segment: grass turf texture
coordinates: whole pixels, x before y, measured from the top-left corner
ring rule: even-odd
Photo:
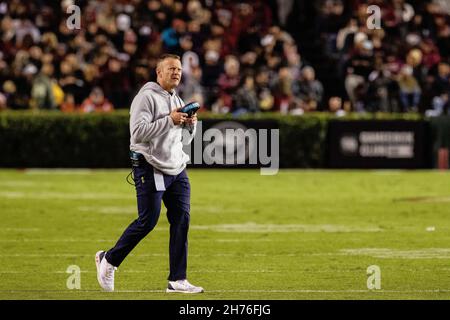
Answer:
[[[101,292],[97,282],[94,255],[97,250],[111,248],[128,224],[136,217],[134,188],[125,182],[126,170],[0,170],[0,299],[347,299],[450,299],[450,173],[439,171],[347,171],[283,170],[274,176],[261,176],[257,170],[191,170],[189,174],[192,186],[191,219],[188,268],[188,278],[192,283],[203,286],[207,292],[199,295],[168,294],[164,292],[168,270],[168,222],[163,208],[158,225],[135,249],[116,272],[116,293]],[[378,265],[381,270],[381,290],[368,290],[366,269],[371,265]],[[81,290],[69,290],[66,285],[69,275],[66,271],[71,264],[81,268]]]

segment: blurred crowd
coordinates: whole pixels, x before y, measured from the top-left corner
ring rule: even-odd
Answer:
[[[326,59],[335,65],[336,78],[341,85],[336,91],[337,96],[332,99],[344,98],[349,104],[348,109],[360,112],[417,112],[436,115],[448,112],[450,87],[450,69],[449,65],[450,41],[450,1],[413,1],[397,0],[385,1],[379,0],[359,1],[324,0],[318,3],[318,13],[316,32],[320,35]],[[368,12],[372,13],[371,5],[377,5],[381,10],[381,22],[379,28],[370,28],[372,20],[367,24]]]
[[[132,98],[144,83],[155,80],[154,70],[158,56],[164,53],[178,54],[182,58],[183,76],[179,91],[185,102],[196,101],[211,112],[239,114],[272,111],[299,115],[313,111],[328,111],[341,115],[350,112],[418,112],[436,115],[448,112],[450,85],[449,51],[450,47],[450,1],[442,0],[415,1],[395,0],[321,0],[317,1],[295,0],[250,1],[174,0],[32,1],[0,0],[0,109],[51,109],[66,112],[108,112],[118,108],[129,108]],[[372,14],[367,10],[370,5],[377,5],[381,14],[380,25],[373,29],[366,23]],[[73,18],[70,8],[74,4],[80,8],[80,29],[71,29],[67,21]]]

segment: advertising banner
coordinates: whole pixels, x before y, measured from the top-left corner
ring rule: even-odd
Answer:
[[[429,136],[428,124],[424,121],[414,121],[392,120],[390,121],[378,120],[365,121],[330,121],[327,135],[328,153],[328,166],[331,168],[395,168],[404,169],[427,168],[431,167],[430,160],[430,156],[431,144],[428,138]]]

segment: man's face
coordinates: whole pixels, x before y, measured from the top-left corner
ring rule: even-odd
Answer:
[[[156,73],[157,71],[157,80],[163,89],[169,91],[173,89],[178,86],[181,80],[182,70],[181,64],[180,60],[172,58],[167,58],[161,62],[157,68]]]

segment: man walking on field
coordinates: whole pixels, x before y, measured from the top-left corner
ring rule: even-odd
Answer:
[[[190,183],[185,169],[190,157],[182,151],[183,145],[191,142],[195,134],[197,119],[195,114],[189,118],[187,114],[178,111],[185,104],[174,90],[180,83],[182,67],[180,57],[175,55],[166,54],[160,57],[156,68],[157,82],[148,82],[140,90],[133,100],[130,112],[130,151],[133,167],[134,179],[137,196],[138,218],[131,223],[124,232],[114,247],[106,251],[98,251],[95,256],[98,282],[105,291],[114,291],[114,277],[115,271],[136,245],[156,226],[161,211],[161,200],[165,204],[170,225],[170,235],[169,252],[170,272],[166,292],[199,293],[203,292],[203,288],[192,285],[187,280],[188,233],[190,217]],[[182,128],[189,128],[189,134],[183,136],[189,141],[183,141]]]

